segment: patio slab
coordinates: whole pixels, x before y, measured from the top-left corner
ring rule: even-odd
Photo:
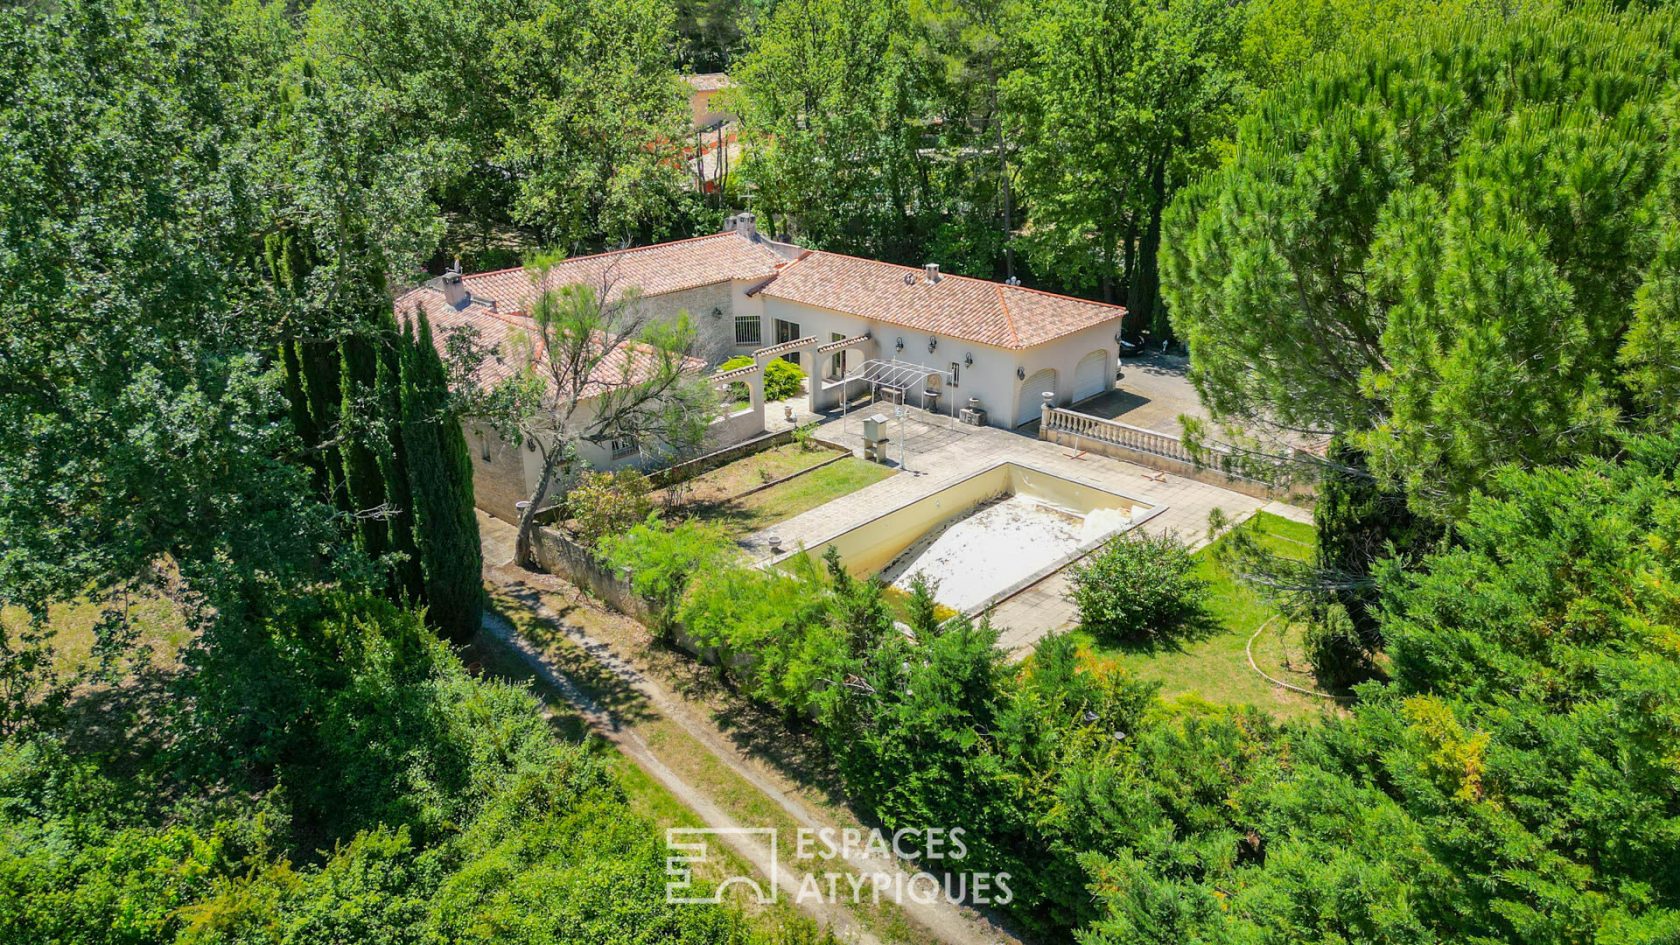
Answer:
[[[902,422],[896,419],[888,424],[890,466],[899,466],[901,451],[905,458],[901,474],[840,498],[749,536],[745,543],[752,555],[761,561],[771,557],[767,539],[774,534],[786,549],[803,544],[812,549],[828,538],[1000,462],[1014,462],[1068,478],[1084,480],[1163,509],[1140,527],[1151,533],[1174,532],[1193,546],[1205,541],[1209,512],[1220,508],[1232,522],[1245,519],[1267,504],[1264,500],[1112,458],[1086,454],[1017,433],[986,427],[968,427],[911,409]],[[1078,616],[1068,597],[1065,567],[998,604],[991,615],[1004,647],[1019,656],[1046,634],[1073,626]],[[846,418],[824,419],[815,435],[862,455],[862,417],[856,412]],[[892,416],[891,405],[879,405],[879,412]],[[876,412],[877,408],[864,408],[862,415]]]

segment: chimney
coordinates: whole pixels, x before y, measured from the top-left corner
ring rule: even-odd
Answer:
[[[939,265],[936,263],[927,263],[923,266],[925,277],[925,281],[930,285],[936,283],[940,280]]]
[[[440,279],[442,291],[448,304],[457,309],[463,308],[472,301],[470,293],[463,283],[462,275],[457,263],[456,267],[444,273]]]
[[[758,238],[756,230],[756,216],[750,212],[743,212],[735,217],[735,231],[749,240],[756,242]]]

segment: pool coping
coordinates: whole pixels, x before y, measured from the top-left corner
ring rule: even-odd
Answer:
[[[1081,559],[1118,537],[1127,533],[1169,509],[1168,505],[1115,489],[1087,477],[1058,473],[1020,460],[1002,459],[941,485],[933,491],[910,498],[876,514],[826,535],[814,543],[801,545],[764,560],[759,566],[768,570],[797,555],[807,554],[810,550],[825,548],[840,536],[880,519],[897,513],[929,497],[1006,466],[1011,466],[1070,482],[1130,501],[1135,506],[1148,506],[1147,511],[1135,517],[1124,527],[1082,544],[1055,561],[1008,585],[1002,590],[959,612],[964,616],[976,617]]]

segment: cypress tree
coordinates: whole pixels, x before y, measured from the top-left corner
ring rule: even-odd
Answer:
[[[417,602],[425,599],[424,571],[418,545],[415,505],[410,484],[406,440],[402,433],[402,365],[410,340],[398,327],[395,318],[387,308],[382,319],[377,371],[377,407],[389,448],[380,453],[380,468],[389,502],[393,510],[390,533],[391,550],[400,557],[391,576],[392,591],[399,598]]]
[[[358,331],[345,336],[340,344],[340,410],[343,472],[346,493],[355,516],[352,521],[353,534],[357,544],[369,558],[378,561],[389,552],[389,521],[378,512],[386,503],[387,491],[378,456],[388,449],[377,449],[383,429],[375,410],[378,362],[374,342]]]
[[[348,513],[353,507],[343,487],[341,455],[335,443],[342,397],[340,389],[340,355],[336,342],[308,337],[302,326],[295,326],[292,337],[281,344],[286,377],[285,389],[295,430],[302,441],[318,488],[333,506]],[[304,284],[315,263],[309,250],[293,231],[287,230],[268,235],[264,242],[266,262],[274,288],[284,301],[295,301],[302,297]]]
[[[477,630],[482,612],[482,559],[474,507],[470,457],[462,428],[450,408],[446,372],[433,344],[431,329],[422,311],[404,334],[401,438],[404,442],[410,492],[415,505],[414,528],[422,566],[429,621],[456,642],[465,642]]]

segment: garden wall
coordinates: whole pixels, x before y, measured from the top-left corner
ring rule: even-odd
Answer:
[[[690,479],[744,457],[788,443],[793,441],[792,429],[762,435],[648,474],[651,482],[657,489]]]
[[[556,529],[538,526],[534,550],[538,565],[544,570],[588,591],[614,609],[644,623],[650,623],[654,616],[650,608],[632,589],[629,581],[597,561],[591,551]]]

